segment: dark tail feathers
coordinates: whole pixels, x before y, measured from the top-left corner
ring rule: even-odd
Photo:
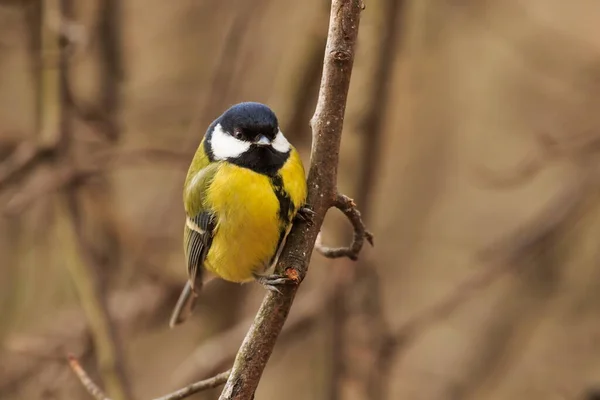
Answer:
[[[191,314],[194,308],[197,296],[195,292],[192,288],[189,281],[187,281],[185,286],[182,291],[174,309],[169,323],[170,328],[174,328],[175,326],[180,324],[184,322]]]

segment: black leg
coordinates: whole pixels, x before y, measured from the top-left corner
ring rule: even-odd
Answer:
[[[296,283],[293,279],[284,276],[278,275],[272,274],[274,275],[266,275],[266,276],[254,274],[256,281],[262,285],[267,289],[271,291],[274,291],[281,294],[281,292],[277,287]]]
[[[311,209],[309,205],[303,205],[298,211],[295,217],[296,220],[301,220],[309,224],[312,224],[313,219],[315,215],[315,212]]]

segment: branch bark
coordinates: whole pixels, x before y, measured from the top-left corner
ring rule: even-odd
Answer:
[[[231,374],[219,399],[223,400],[238,399],[252,399],[264,370],[292,305],[300,283],[304,279],[315,242],[327,210],[335,204],[337,193],[336,184],[339,153],[347,96],[353,63],[361,10],[363,6],[359,0],[332,0],[328,36],[324,60],[324,67],[316,110],[311,122],[313,134],[313,142],[308,180],[309,193],[308,202],[316,213],[311,224],[301,222],[295,225],[290,234],[278,265],[277,270],[296,280],[299,285],[290,285],[282,289],[280,293],[267,293],[254,321],[244,340],[235,360]]]

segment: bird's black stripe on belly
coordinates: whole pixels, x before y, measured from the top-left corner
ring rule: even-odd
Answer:
[[[281,176],[278,174],[271,177],[271,183],[275,194],[279,203],[279,219],[286,224],[291,222],[291,217],[292,211],[294,206],[289,195],[284,189],[283,181]]]
[[[282,223],[280,226],[280,233],[275,251],[272,256],[269,263],[270,265],[272,264],[285,236],[287,226],[291,221],[291,216],[294,206],[289,195],[284,189],[282,178],[278,173],[270,178],[273,190],[279,203],[279,210],[278,215],[279,219]]]

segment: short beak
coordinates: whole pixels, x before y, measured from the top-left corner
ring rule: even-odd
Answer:
[[[268,146],[272,143],[271,142],[267,137],[263,135],[259,135],[258,139],[254,143],[258,146]]]

